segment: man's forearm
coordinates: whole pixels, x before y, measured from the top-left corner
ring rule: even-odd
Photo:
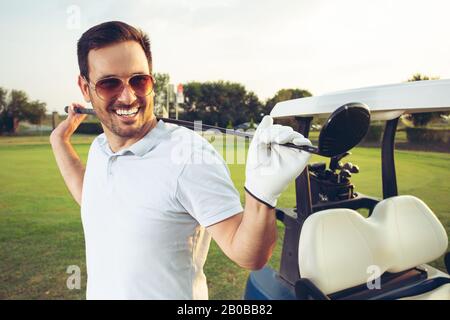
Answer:
[[[80,159],[78,155],[69,141],[65,141],[61,139],[55,139],[51,141],[52,148],[55,158],[60,171],[67,186],[72,195],[79,205],[81,206],[81,200],[83,180],[84,176],[85,168]]]
[[[239,261],[241,266],[250,269],[260,269],[266,264],[271,255],[276,243],[277,233],[275,209],[271,209],[257,200],[247,193],[246,194],[245,207],[241,222],[234,235],[232,241],[232,252],[239,254],[239,256],[235,257],[235,261]]]

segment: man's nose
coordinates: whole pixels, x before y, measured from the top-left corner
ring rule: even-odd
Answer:
[[[123,89],[121,94],[118,99],[118,102],[128,105],[132,104],[136,99],[136,94],[135,96],[134,92],[131,87],[127,84],[125,84],[124,89]]]

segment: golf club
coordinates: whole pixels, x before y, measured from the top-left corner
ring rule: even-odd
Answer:
[[[346,169],[342,169],[339,174],[338,177],[337,183],[346,182],[348,182],[348,179],[352,176],[350,172]]]
[[[351,173],[359,173],[359,167],[356,165],[354,165],[350,162],[345,163],[342,167],[342,169],[346,169],[347,170]]]
[[[280,145],[301,150],[326,157],[333,157],[342,154],[346,152],[358,144],[367,133],[370,123],[370,112],[367,106],[361,103],[348,103],[335,110],[328,118],[319,135],[318,147],[312,146],[298,146],[292,143],[280,144]],[[206,130],[211,129],[224,133],[247,138],[253,138],[253,134],[223,128],[215,126],[201,124],[200,126],[193,122],[189,121],[158,117],[157,119],[169,123],[180,125],[193,130],[196,129]],[[74,107],[75,113],[95,115],[95,111],[91,109],[78,108]],[[65,106],[65,112],[68,113],[69,106]]]

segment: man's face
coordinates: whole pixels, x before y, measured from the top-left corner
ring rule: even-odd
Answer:
[[[118,97],[111,100],[102,100],[95,91],[94,84],[101,79],[109,77],[116,77],[121,79],[127,83],[128,79],[135,74],[149,74],[149,66],[147,58],[143,49],[136,41],[126,41],[103,48],[95,50],[91,50],[88,55],[89,75],[91,86],[87,86],[86,82],[80,79],[80,85],[86,100],[91,102],[98,118],[101,122],[105,131],[107,130],[117,136],[124,138],[130,138],[139,136],[149,123],[154,116],[153,111],[153,93],[147,96],[143,97],[136,96],[130,86],[125,85],[124,89]],[[131,117],[120,115],[116,112],[123,113],[122,110],[131,110],[137,106],[138,110],[137,114]]]

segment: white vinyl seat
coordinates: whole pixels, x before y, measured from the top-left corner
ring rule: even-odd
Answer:
[[[380,275],[386,272],[395,273],[407,270],[434,260],[444,254],[448,245],[448,239],[445,229],[431,210],[424,202],[414,196],[398,196],[384,200],[377,204],[369,218],[365,218],[355,211],[350,209],[331,209],[318,212],[308,217],[303,225],[299,242],[299,269],[301,278],[306,278],[313,282],[323,293],[328,295],[346,289],[361,285],[373,280],[373,272],[377,271]],[[435,295],[441,297],[446,294],[450,300],[450,293],[447,285]]]

